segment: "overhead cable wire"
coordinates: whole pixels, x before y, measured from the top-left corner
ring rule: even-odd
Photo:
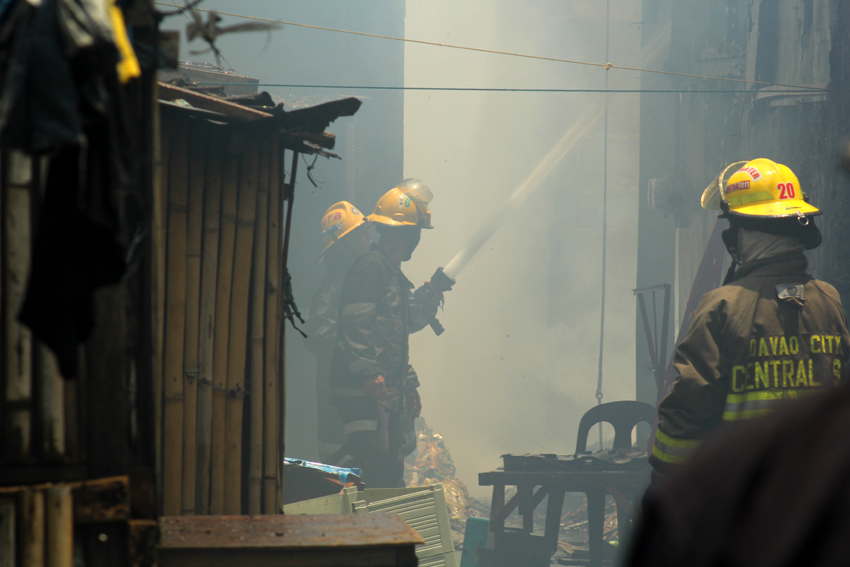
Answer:
[[[768,86],[779,86],[811,90],[823,90],[817,87],[802,85],[787,84],[726,77],[719,77],[678,72],[657,70],[626,66],[616,65],[610,62],[603,63],[582,61],[569,59],[519,53],[466,46],[430,41],[361,32],[300,23],[218,11],[195,8],[194,11],[207,12],[214,12],[219,15],[314,29],[403,42],[499,55],[595,67],[602,68],[606,70],[615,69],[685,77],[701,79],[725,81]],[[175,4],[163,2],[156,2],[156,4],[172,7],[181,7]]]
[[[786,91],[772,91],[763,92],[740,89],[700,89],[696,90],[680,89],[591,89],[585,88],[579,89],[557,88],[509,88],[487,87],[422,87],[400,86],[350,85],[323,85],[301,84],[210,81],[197,81],[196,85],[219,86],[246,86],[272,88],[298,88],[321,89],[350,90],[391,90],[424,91],[475,92],[505,92],[560,93],[648,93],[705,94],[723,93],[786,95],[795,95],[806,96],[816,94],[832,94],[840,91],[790,89]]]

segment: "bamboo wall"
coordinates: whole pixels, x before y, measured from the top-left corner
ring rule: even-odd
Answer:
[[[276,513],[279,509],[281,433],[280,402],[281,323],[278,287],[282,279],[280,257],[283,196],[283,152],[275,131],[252,131],[248,125],[218,125],[173,111],[163,113],[160,136],[160,205],[154,215],[155,242],[161,243],[155,263],[155,365],[162,372],[155,381],[161,458],[158,469],[161,478],[163,515]]]

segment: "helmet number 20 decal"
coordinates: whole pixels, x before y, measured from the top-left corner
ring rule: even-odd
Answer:
[[[793,183],[777,183],[777,189],[779,192],[779,199],[794,199],[796,196],[796,192]]]

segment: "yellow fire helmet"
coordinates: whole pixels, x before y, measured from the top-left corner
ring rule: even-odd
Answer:
[[[426,229],[432,229],[431,220],[431,215],[428,205],[433,198],[433,194],[426,185],[417,179],[410,178],[405,180],[398,186],[390,190],[380,198],[372,214],[368,216],[367,220],[391,226],[414,226]]]
[[[708,186],[702,195],[701,204],[705,210],[722,210],[724,214],[748,217],[774,218],[811,216],[820,214],[820,210],[809,204],[807,196],[803,191],[795,174],[786,166],[764,158],[760,158],[745,162],[736,162],[726,167],[717,179]]]
[[[350,203],[346,201],[341,201],[328,208],[323,217],[321,223],[321,235],[323,243],[323,249],[320,255],[325,253],[334,243],[355,229],[367,222],[363,214],[355,207]]]

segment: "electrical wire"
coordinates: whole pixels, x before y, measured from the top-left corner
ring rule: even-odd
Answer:
[[[816,87],[732,78],[647,69],[635,67],[616,65],[610,62],[603,63],[583,61],[495,50],[398,37],[313,25],[232,13],[195,8],[194,11],[207,12],[214,12],[219,15],[314,29],[410,43],[515,57],[579,65],[603,68],[607,70],[614,69],[711,80],[715,80],[769,86],[779,86],[811,90],[823,90]],[[156,2],[156,4],[180,8],[177,4],[162,2]]]
[[[646,93],[707,94],[721,93],[732,94],[759,94],[758,91],[739,89],[720,90],[716,89],[691,90],[683,89],[570,89],[548,88],[500,88],[478,87],[420,87],[398,86],[352,85],[318,85],[274,83],[199,81],[194,84],[212,86],[246,86],[272,88],[298,88],[321,89],[350,90],[390,90],[423,91],[476,92],[511,92],[566,93]],[[816,94],[830,94],[844,91],[810,90],[792,90],[783,91],[767,91],[772,95],[797,95],[804,96]]]

